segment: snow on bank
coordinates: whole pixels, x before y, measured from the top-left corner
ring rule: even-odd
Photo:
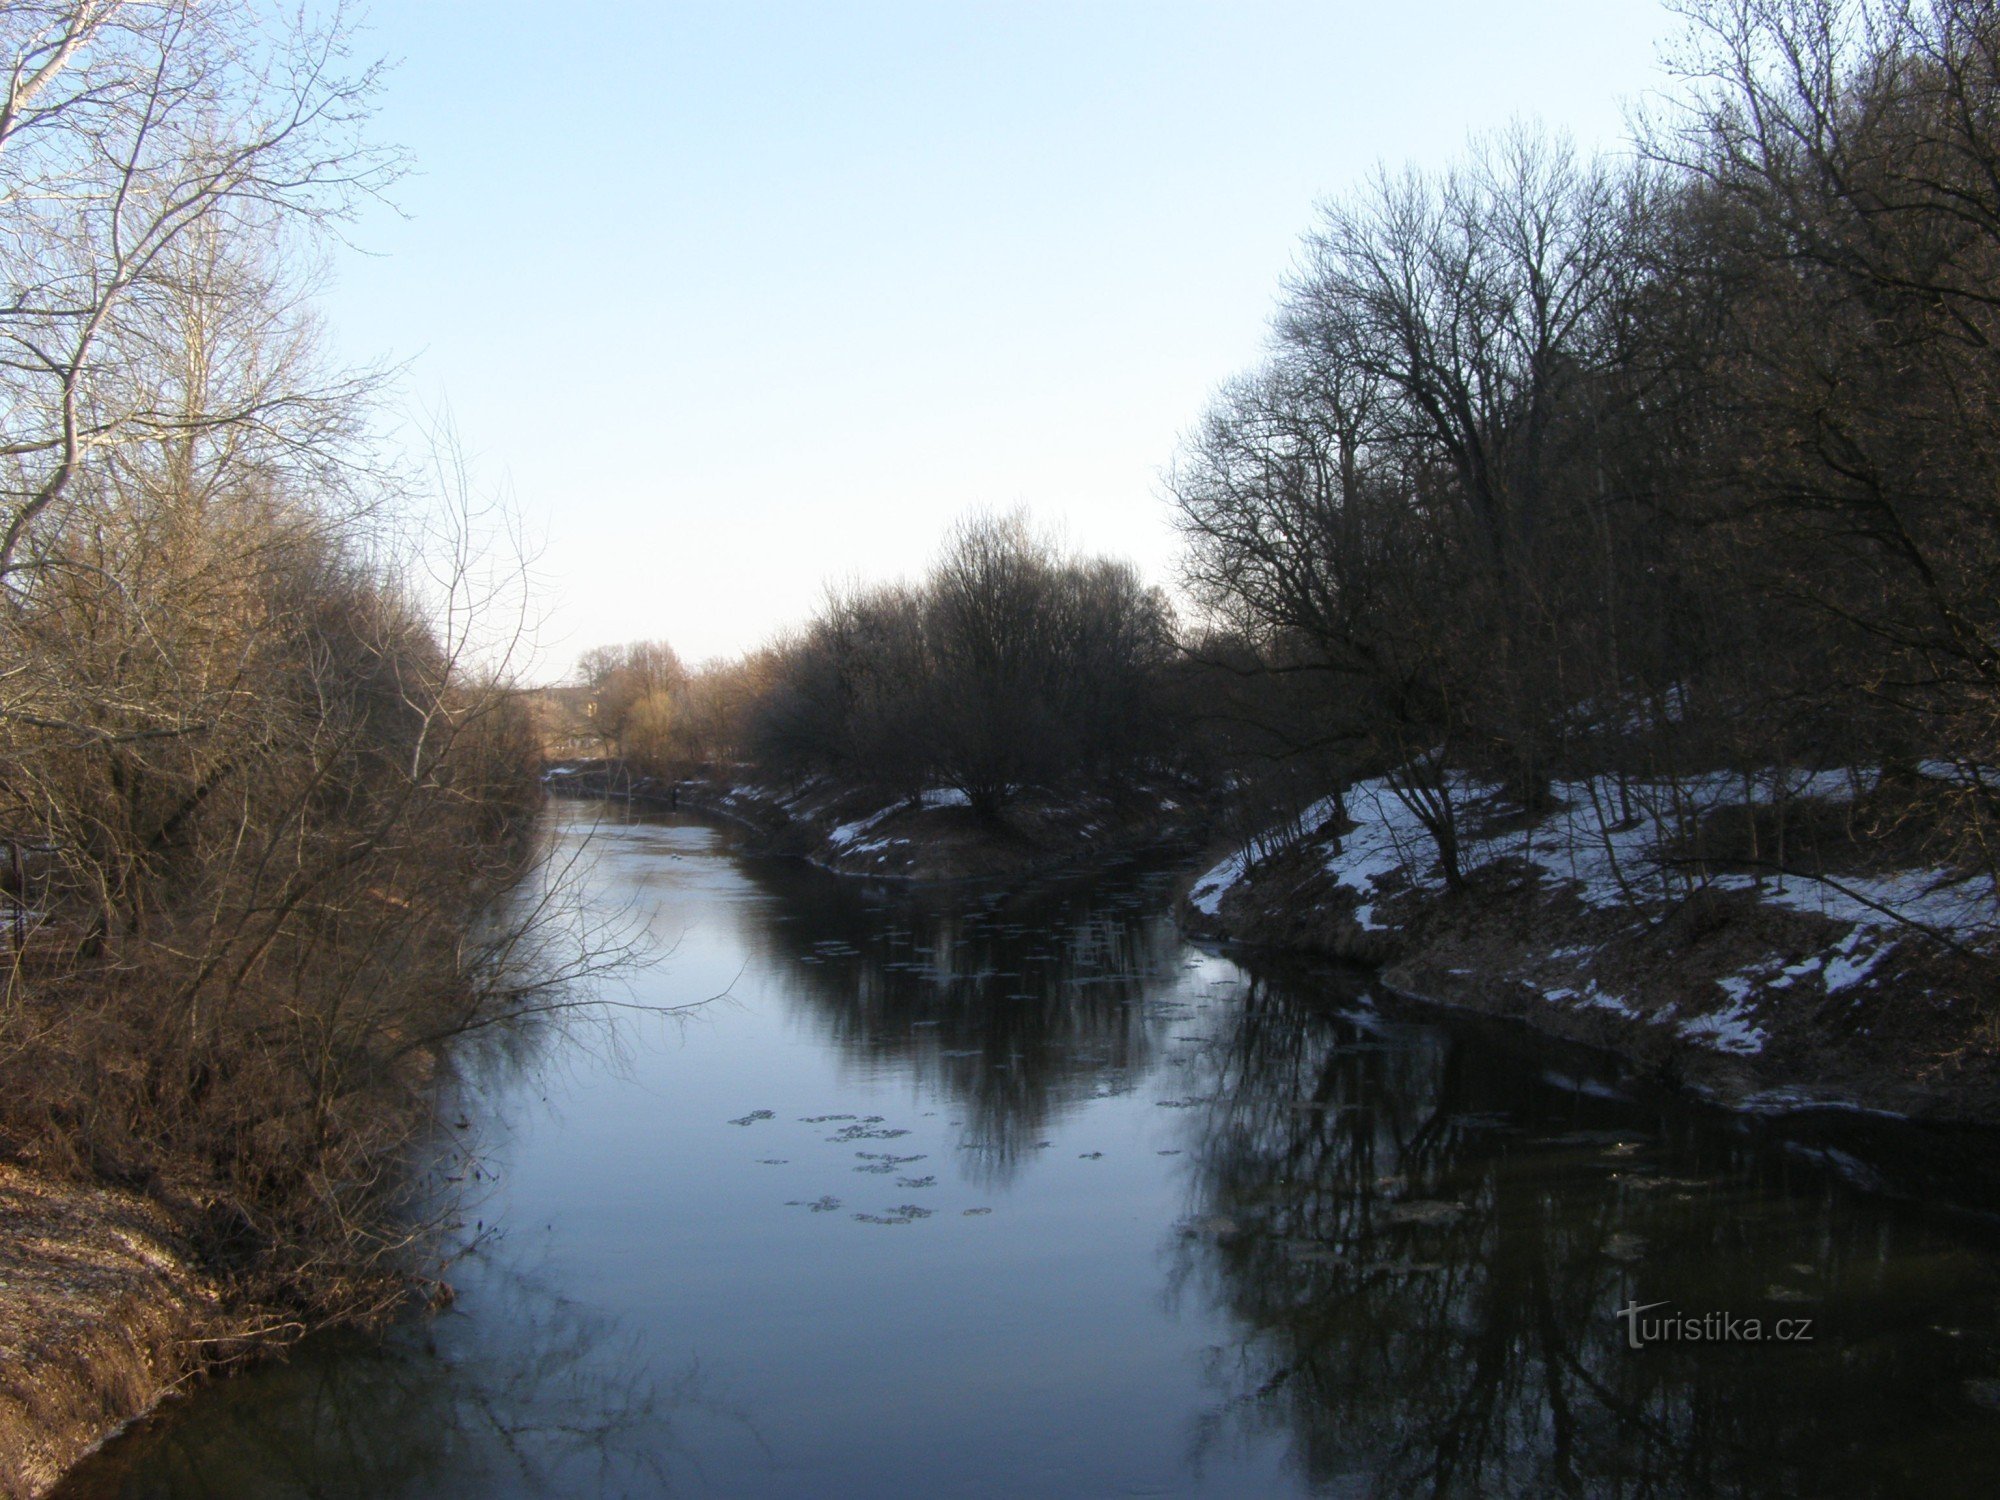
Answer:
[[[1588,980],[1581,991],[1570,988],[1557,988],[1546,991],[1546,997],[1553,1001],[1569,1001],[1579,1008],[1605,1010],[1627,1019],[1638,1019],[1639,1012],[1621,997],[1602,990],[1595,980]]]
[[[1594,778],[1553,784],[1551,813],[1496,833],[1477,832],[1481,819],[1506,810],[1494,787],[1454,774],[1448,787],[1461,824],[1461,867],[1468,875],[1501,860],[1537,875],[1545,889],[1566,890],[1592,912],[1630,916],[1634,933],[1691,891],[1696,874],[1669,857],[1683,837],[1725,809],[1809,799],[1842,804],[1873,787],[1873,770],[1816,773],[1721,773],[1669,783]],[[1930,868],[1822,880],[1796,875],[1710,874],[1708,889],[1744,892],[1773,907],[1823,916],[1849,928],[1839,943],[1796,962],[1773,954],[1717,979],[1714,1006],[1686,1003],[1646,1013],[1584,974],[1598,955],[1594,944],[1544,949],[1531,955],[1531,980],[1552,1003],[1672,1026],[1683,1040],[1716,1052],[1747,1057],[1762,1052],[1769,1038],[1754,1009],[1770,993],[1806,983],[1830,996],[1864,991],[1877,968],[1919,927],[1970,947],[1996,936],[1996,898],[1992,878]],[[1435,844],[1419,816],[1383,777],[1350,787],[1344,802],[1350,828],[1334,837],[1332,799],[1315,804],[1288,832],[1267,834],[1205,872],[1189,894],[1193,909],[1214,917],[1228,894],[1274,853],[1316,839],[1325,871],[1353,900],[1353,922],[1364,931],[1383,931],[1377,906],[1404,894],[1442,894],[1445,883]]]
[[[1677,835],[1726,807],[1804,799],[1846,801],[1872,781],[1872,774],[1837,771],[1775,777],[1721,773],[1674,783],[1628,782],[1621,788],[1611,777],[1552,784],[1555,812],[1525,828],[1494,835],[1461,835],[1461,865],[1469,873],[1504,857],[1519,861],[1550,883],[1570,885],[1585,904],[1596,910],[1637,909],[1683,895],[1686,877],[1666,857]],[[1826,916],[1860,928],[1894,930],[1916,922],[1966,942],[1992,935],[1996,905],[1993,879],[1931,868],[1824,880],[1800,876],[1714,875],[1707,881],[1712,889],[1752,891],[1771,904]],[[1353,785],[1345,799],[1352,826],[1326,857],[1324,869],[1357,898],[1359,925],[1377,931],[1372,905],[1402,890],[1438,893],[1445,885],[1434,845],[1420,818],[1384,777]],[[1197,910],[1213,915],[1224,897],[1256,864],[1301,838],[1323,836],[1335,803],[1329,798],[1316,803],[1298,818],[1296,833],[1268,833],[1204,873],[1190,896]],[[1451,792],[1461,816],[1495,789],[1453,774]]]
[[[837,851],[845,852],[879,823],[899,809],[902,804],[892,804],[863,819],[835,826],[826,836],[826,842]]]
[[[1719,1051],[1741,1055],[1753,1055],[1762,1051],[1767,1040],[1765,1032],[1750,1016],[1750,993],[1747,985],[1727,1006],[1681,1023],[1678,1029],[1683,1038]]]
[[[1242,879],[1247,870],[1249,859],[1247,853],[1240,852],[1225,859],[1203,874],[1190,889],[1188,901],[1194,909],[1208,916],[1218,915],[1221,898]]]
[[[1861,927],[1894,929],[1916,924],[1968,945],[1994,933],[1995,887],[1990,875],[1965,876],[1933,867],[1875,876],[1840,877],[1836,883],[1796,877],[1761,882],[1749,875],[1734,874],[1717,877],[1711,884],[1722,890],[1755,890],[1764,901],[1794,910],[1812,912]]]
[[[1269,832],[1252,840],[1247,847],[1227,857],[1202,875],[1191,888],[1188,899],[1195,909],[1211,916],[1217,915],[1222,897],[1243,879],[1253,865],[1290,846],[1294,839],[1317,836],[1337,807],[1337,800],[1328,796],[1317,801],[1294,819],[1291,828]]]

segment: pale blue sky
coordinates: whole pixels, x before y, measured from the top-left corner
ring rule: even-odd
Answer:
[[[418,170],[396,194],[408,220],[375,213],[356,232],[370,256],[341,255],[327,313],[344,354],[409,360],[409,404],[447,404],[487,479],[509,483],[530,525],[544,531],[545,676],[594,643],[663,636],[692,659],[746,648],[811,612],[823,580],[916,572],[950,520],[974,506],[1026,507],[1083,547],[1126,555],[1164,582],[1175,544],[1160,497],[1160,474],[1216,384],[1257,359],[1282,275],[1320,199],[1358,182],[1377,161],[1444,163],[1472,132],[1535,116],[1589,143],[1620,144],[1625,103],[1657,83],[1656,50],[1672,23],[1656,0],[1361,4],[1246,0],[1036,3],[547,4],[377,0],[368,43],[402,62],[390,79],[377,134],[410,150]]]

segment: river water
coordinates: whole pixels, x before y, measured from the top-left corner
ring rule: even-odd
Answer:
[[[740,854],[727,830],[568,801],[550,809],[559,855],[581,850],[592,907],[642,923],[668,955],[605,993],[645,1005],[712,1000],[684,1018],[573,1019],[484,1059],[443,1174],[462,1177],[470,1252],[452,1271],[457,1303],[380,1341],[330,1337],[175,1403],[104,1448],[61,1492],[79,1497],[1466,1495],[1987,1495],[2000,1486],[2000,1255],[1993,1141],[1830,1112],[1761,1120],[1702,1109],[1622,1074],[1616,1063],[1373,995],[1365,978],[1299,967],[1247,967],[1179,940],[1167,911],[1174,870],[1140,863],[1022,890],[897,891]]]

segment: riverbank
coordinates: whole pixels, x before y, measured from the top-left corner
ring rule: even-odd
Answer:
[[[26,1500],[46,1493],[76,1461],[206,1367],[224,1339],[243,1331],[217,1283],[203,1273],[168,1211],[155,1201],[115,1189],[52,1181],[0,1162],[0,1498]]]
[[[918,884],[979,879],[1025,879],[1147,849],[1199,848],[1211,827],[1201,796],[1186,786],[1164,777],[1134,782],[1115,797],[1092,792],[1055,796],[1025,792],[993,823],[976,817],[962,791],[937,787],[895,801],[818,776],[793,785],[771,784],[740,769],[736,774],[695,777],[672,783],[633,774],[614,761],[565,762],[546,773],[545,784],[563,794],[605,796],[721,817],[747,831],[757,852],[798,858],[835,874]]]
[[[1717,778],[1672,787],[1558,783],[1549,810],[1531,818],[1470,781],[1456,783],[1463,882],[1446,883],[1426,829],[1381,779],[1308,810],[1291,831],[1227,853],[1193,881],[1180,910],[1191,933],[1212,940],[1361,961],[1377,967],[1387,988],[1432,1003],[1516,1019],[1545,1032],[1612,1051],[1666,1081],[1732,1106],[1762,1111],[1845,1105],[1935,1121],[2000,1122],[2000,1057],[1992,992],[1992,881],[1945,867],[1835,865],[1823,874],[1780,876],[1715,860],[1691,869],[1684,831],[1732,818],[1748,822],[1781,800],[1800,825],[1886,794],[1873,777],[1843,773],[1823,777]]]
[[[223,1371],[272,1356],[322,1328],[370,1324],[438,1289],[406,1209],[432,1126],[446,1038],[486,1003],[488,988],[469,977],[458,990],[401,989],[359,953],[340,975],[369,997],[315,1013],[305,986],[244,989],[235,1008],[203,1012],[213,1031],[192,1080],[142,1050],[168,1050],[192,1028],[192,1006],[175,1034],[145,1029],[159,988],[29,990],[10,1015],[8,1103],[19,1112],[0,1131],[0,1500],[45,1495],[85,1455],[172,1395]],[[370,890],[380,906],[430,937],[465,930],[464,912],[413,888]],[[322,1019],[343,1056],[321,1079],[286,1069],[293,1056],[274,1044]],[[407,942],[391,948],[406,977],[473,972],[430,963]],[[23,1039],[46,1045],[39,1075],[22,1065]],[[30,935],[29,963],[39,960],[34,944],[67,936],[51,921]],[[283,1031],[272,1023],[273,997],[287,1004]],[[80,1034],[92,1045],[63,1048]]]

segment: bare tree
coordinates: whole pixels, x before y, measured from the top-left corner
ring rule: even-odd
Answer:
[[[380,76],[374,67],[346,70],[351,26],[339,7],[324,22],[276,28],[248,3],[180,0],[79,0],[53,4],[10,4],[0,11],[0,51],[9,77],[0,115],[0,232],[7,242],[6,287],[0,295],[0,379],[8,399],[0,427],[0,580],[11,581],[39,519],[64,497],[92,450],[194,426],[253,427],[307,394],[291,389],[251,388],[223,408],[191,411],[121,377],[142,364],[158,301],[172,299],[205,228],[212,241],[246,221],[291,226],[335,221],[394,176],[395,157],[363,143],[359,133]]]

